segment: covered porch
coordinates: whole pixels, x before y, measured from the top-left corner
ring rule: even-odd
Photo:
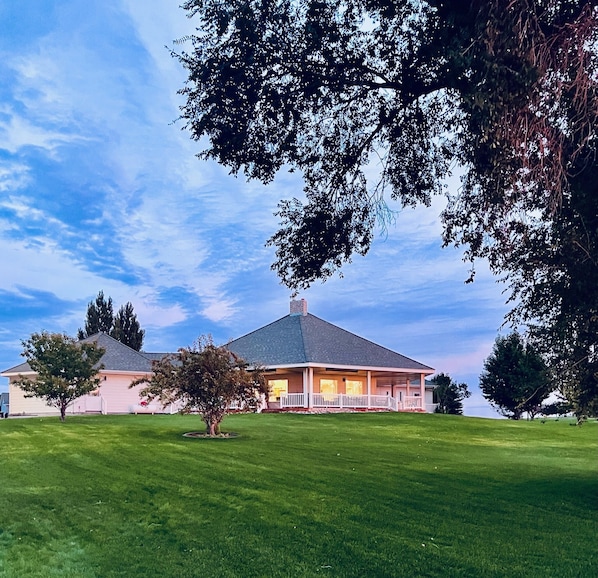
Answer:
[[[432,401],[432,391],[430,387],[426,390],[425,376],[430,372],[416,372],[398,369],[389,371],[385,368],[369,368],[325,367],[312,365],[301,368],[295,367],[270,369],[266,374],[270,391],[268,402],[268,409],[282,411],[294,409],[309,410],[313,409],[405,411],[414,412],[432,412],[434,408]]]

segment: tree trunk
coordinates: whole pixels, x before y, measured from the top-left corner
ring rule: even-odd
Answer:
[[[66,415],[66,403],[65,405],[64,403],[60,405],[60,421],[63,422],[65,421]]]
[[[208,433],[212,436],[217,436],[220,432],[220,423],[216,421],[211,421],[208,426]]]
[[[211,420],[207,423],[207,427],[206,429],[207,433],[211,436],[215,436],[220,434],[221,433],[220,428],[220,422],[216,420]]]

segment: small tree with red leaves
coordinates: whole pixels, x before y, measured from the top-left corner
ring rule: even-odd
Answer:
[[[267,385],[259,368],[250,369],[247,363],[223,346],[214,345],[211,338],[202,336],[190,348],[180,348],[176,354],[166,356],[153,364],[153,375],[136,381],[130,387],[146,383],[146,387],[140,392],[140,396],[148,401],[158,400],[165,406],[171,404],[179,405],[181,413],[199,413],[206,425],[206,431],[211,437],[220,434],[220,425],[232,405],[237,405],[248,411],[257,411],[267,390]]]

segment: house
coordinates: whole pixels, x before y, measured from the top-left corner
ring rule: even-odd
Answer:
[[[432,385],[425,382],[425,376],[434,373],[434,369],[365,339],[310,314],[305,299],[291,301],[290,314],[270,324],[228,343],[226,347],[252,364],[259,365],[265,369],[270,390],[269,409],[301,408],[306,409],[325,408],[386,409],[398,411],[433,411]]]
[[[348,409],[408,411],[433,411],[432,385],[426,383],[425,377],[435,372],[432,368],[358,336],[308,313],[306,300],[291,300],[289,315],[228,343],[228,349],[252,364],[263,368],[270,388],[269,409],[289,410]],[[100,363],[104,366],[99,372],[100,386],[92,394],[80,397],[69,408],[69,413],[173,413],[177,408],[142,404],[139,393],[143,386],[129,387],[132,382],[151,373],[153,361],[167,354],[138,352],[101,332],[84,340],[95,342],[106,351]],[[28,364],[24,363],[0,373],[9,379],[10,415],[35,415],[58,414],[57,410],[38,398],[28,398],[14,383],[20,375],[35,375]]]
[[[95,392],[77,399],[69,406],[68,413],[78,414],[91,413],[113,414],[128,413],[154,413],[158,411],[172,411],[172,408],[163,408],[153,405],[142,405],[138,393],[144,386],[129,387],[134,380],[152,373],[152,360],[160,357],[165,354],[150,354],[136,351],[104,333],[100,333],[82,340],[86,342],[94,342],[106,351],[101,360],[104,368],[99,371],[100,385]],[[25,397],[25,393],[13,383],[21,376],[36,375],[26,362],[0,373],[9,379],[10,415],[58,415],[58,410],[47,405],[41,398]]]

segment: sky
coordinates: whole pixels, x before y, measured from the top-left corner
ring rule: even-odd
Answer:
[[[84,324],[87,306],[101,290],[113,299],[115,310],[130,300],[145,333],[144,351],[172,351],[192,344],[199,335],[209,334],[220,344],[288,315],[291,295],[270,268],[275,252],[264,244],[277,229],[276,206],[281,199],[302,196],[301,177],[283,172],[268,186],[231,175],[225,167],[196,158],[202,144],[192,141],[177,119],[182,99],[176,92],[185,84],[185,72],[169,51],[175,40],[194,32],[195,25],[180,6],[182,0],[30,0],[25,11],[21,0],[1,0],[0,11],[0,213],[0,371],[21,363],[22,340],[39,331],[63,332],[73,336]],[[440,214],[444,201],[438,197],[429,208],[398,210],[395,222],[387,231],[380,230],[367,257],[356,256],[342,274],[298,294],[307,300],[310,313],[445,373],[469,386],[473,396],[464,403],[466,416],[498,417],[479,393],[478,379],[508,310],[503,288],[480,261],[474,284],[465,284],[470,268],[457,248],[442,248]],[[0,391],[7,390],[7,380],[0,377]],[[448,183],[452,190],[459,185],[456,178]]]

